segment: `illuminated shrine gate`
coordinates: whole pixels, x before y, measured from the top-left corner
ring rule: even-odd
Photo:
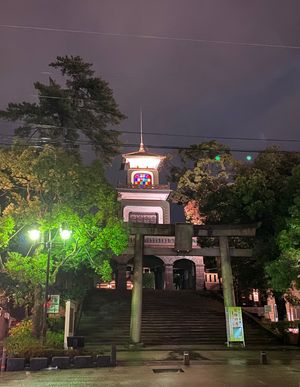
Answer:
[[[130,223],[159,225],[170,224],[170,204],[168,200],[171,191],[169,185],[161,185],[159,179],[159,168],[165,157],[160,155],[148,152],[145,148],[141,137],[140,149],[135,152],[123,154],[123,162],[126,172],[126,184],[117,188],[118,196],[121,206],[121,211],[123,220]],[[205,267],[202,255],[184,256],[180,256],[174,252],[175,237],[162,235],[148,236],[146,235],[144,239],[145,249],[145,257],[154,256],[158,257],[163,264],[161,269],[149,267],[155,275],[155,288],[169,290],[175,289],[176,285],[176,279],[180,276],[180,289],[193,289],[200,290],[204,288],[205,278]],[[133,254],[123,261],[118,258],[118,265],[114,272],[116,281],[116,287],[121,290],[126,288],[131,279],[130,274],[126,267],[128,260],[132,258]],[[130,236],[129,248],[133,247],[135,242],[134,236]],[[193,248],[197,248],[197,238],[193,238]],[[147,268],[147,263],[143,264],[145,271]],[[171,257],[169,251],[174,251]],[[164,254],[166,248],[168,253]],[[186,261],[179,261],[182,259]]]
[[[119,201],[120,201],[123,220],[126,222],[142,224],[170,224],[170,205],[168,199],[171,192],[169,185],[161,185],[159,179],[159,168],[165,157],[161,155],[148,152],[145,148],[141,137],[140,149],[135,152],[124,154],[123,159],[124,165],[127,172],[126,180],[126,184],[117,188]],[[172,257],[164,255],[164,248],[174,248],[174,237],[155,236],[145,236],[145,249],[158,248],[155,254],[145,252],[145,256],[144,271],[149,265],[149,257],[152,256],[158,257],[163,264],[162,269],[150,264],[150,270],[155,274],[155,288],[170,290],[175,288],[174,278],[180,277],[180,288],[185,289],[187,288],[200,290],[204,288],[204,264],[202,256],[181,257],[176,254]],[[117,288],[122,289],[126,288],[126,284],[130,279],[124,263],[120,262],[115,272]],[[134,237],[130,238],[130,246],[134,246]],[[178,265],[178,259],[186,259]],[[196,237],[192,244],[197,245]]]
[[[132,293],[130,334],[132,343],[139,343],[141,335],[142,296],[143,262],[143,256],[156,256],[164,263],[162,285],[164,289],[174,289],[174,262],[175,264],[175,274],[183,276],[182,286],[188,286],[193,282],[196,289],[204,289],[204,269],[203,256],[221,257],[222,277],[222,283],[225,306],[235,306],[230,256],[247,257],[252,255],[251,250],[243,249],[230,249],[228,243],[228,237],[235,236],[255,236],[256,226],[194,226],[190,224],[184,224],[185,236],[179,239],[181,226],[170,225],[170,206],[168,199],[171,192],[169,185],[161,185],[159,181],[159,166],[166,157],[149,152],[144,148],[142,136],[139,151],[123,154],[123,161],[127,175],[126,184],[117,188],[119,201],[121,205],[122,217],[125,222],[130,222],[130,242],[127,251],[121,256],[114,258],[118,265],[116,281],[118,290],[126,289],[126,270],[128,261],[134,257],[133,289]],[[202,248],[197,245],[198,236],[205,237],[218,237],[220,246],[212,248]],[[179,266],[176,261],[186,259],[191,260],[190,271],[186,263]],[[192,282],[191,278],[192,267],[194,276]],[[182,249],[182,244],[187,246]]]
[[[161,225],[170,224],[170,204],[168,200],[171,192],[169,185],[161,185],[159,179],[159,168],[165,156],[149,152],[145,148],[141,137],[140,149],[135,152],[123,154],[123,162],[126,172],[126,184],[117,188],[118,196],[121,206],[121,215],[124,221],[134,224],[144,224]],[[156,283],[159,289],[171,290],[176,288],[176,279],[180,278],[180,289],[193,289],[200,290],[204,289],[205,279],[205,268],[203,255],[194,254],[189,256],[177,254],[174,249],[175,243],[175,235],[145,235],[144,240],[145,251],[144,253],[145,257],[152,256],[158,257],[163,263],[163,268],[159,274],[162,278],[159,280],[156,278]],[[132,256],[128,255],[126,259],[116,258],[118,264],[115,271],[116,285],[118,289],[126,289],[128,282],[131,278],[126,267],[128,261],[133,255],[133,248],[135,241],[134,236],[130,236],[129,251],[131,248]],[[198,251],[197,237],[194,237],[192,244],[194,251]],[[143,268],[147,268],[146,262]],[[154,268],[150,268],[154,273]],[[158,272],[155,272],[157,278]],[[219,256],[216,252],[215,256]]]

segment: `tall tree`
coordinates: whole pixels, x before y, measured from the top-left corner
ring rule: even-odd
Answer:
[[[300,157],[299,153],[290,153],[281,151],[276,147],[271,147],[260,153],[253,163],[235,162],[228,152],[220,152],[221,146],[217,146],[214,142],[199,144],[198,149],[209,148],[205,158],[201,152],[198,159],[195,145],[190,152],[185,152],[185,156],[193,155],[184,162],[190,162],[191,167],[183,169],[176,178],[178,182],[178,188],[175,194],[184,204],[192,200],[198,203],[198,209],[202,219],[207,223],[241,223],[260,222],[261,226],[257,231],[254,248],[254,255],[255,261],[247,261],[247,266],[236,263],[238,267],[236,271],[240,278],[240,286],[252,287],[275,285],[275,271],[284,275],[285,283],[292,281],[295,277],[295,271],[290,269],[290,262],[287,257],[283,265],[281,249],[278,243],[280,233],[286,229],[286,236],[292,244],[291,223],[295,226],[296,218],[288,220],[289,211],[295,212],[295,200],[300,191],[300,182],[299,175]],[[250,271],[256,274],[251,281],[244,281]],[[217,147],[220,157],[215,158]],[[241,239],[234,243],[244,243]],[[271,262],[276,262],[272,267]]]
[[[292,175],[289,184],[290,188],[293,193],[293,203],[289,208],[285,218],[285,223],[282,230],[277,234],[277,240],[280,253],[279,257],[275,261],[271,262],[267,265],[267,269],[271,282],[272,287],[277,291],[283,292],[290,288],[291,282],[296,285],[299,290],[300,286],[300,165],[299,165],[292,169]]]
[[[100,77],[95,77],[90,63],[84,62],[80,56],[59,56],[49,66],[60,71],[64,83],[62,84],[49,77],[49,83],[34,82],[34,87],[37,93],[38,103],[23,102],[19,103],[9,103],[7,109],[0,112],[0,117],[13,121],[21,122],[21,126],[17,128],[16,135],[32,141],[38,137],[42,143],[50,143],[54,145],[61,145],[73,151],[78,148],[78,141],[86,139],[106,163],[108,162],[117,154],[120,143],[119,138],[120,132],[113,130],[109,130],[111,126],[118,125],[125,117],[120,111],[113,96],[113,93],[107,82]]]
[[[171,180],[177,183],[177,188],[173,193],[172,200],[183,203],[188,220],[198,218],[199,222],[203,221],[213,223],[220,221],[221,211],[219,208],[224,204],[224,198],[221,200],[212,200],[212,196],[214,197],[224,191],[224,188],[229,186],[234,182],[240,163],[234,159],[230,152],[229,148],[214,141],[210,141],[202,144],[192,145],[190,149],[181,151],[179,153],[181,164],[179,167],[175,166],[170,166],[170,176]]]
[[[16,229],[23,228],[22,233],[18,233],[18,238],[10,248],[5,265],[6,269],[12,278],[25,284],[35,292],[34,325],[34,331],[37,336],[40,332],[40,314],[42,302],[42,286],[45,282],[48,254],[50,254],[50,283],[55,283],[58,274],[62,271],[78,270],[85,267],[107,278],[110,273],[109,259],[114,254],[120,254],[127,246],[127,233],[117,215],[118,209],[115,191],[106,181],[101,164],[96,162],[89,166],[84,165],[79,158],[69,154],[63,150],[46,145],[42,150],[27,147],[1,150],[0,155],[1,174],[5,177],[0,183],[0,192],[2,199],[2,215],[13,217],[16,225]],[[38,227],[42,233],[41,244],[33,244],[26,240],[25,234],[32,227]],[[72,237],[66,244],[59,239],[59,228],[69,228],[72,232]],[[51,233],[51,251],[46,243],[49,237]]]

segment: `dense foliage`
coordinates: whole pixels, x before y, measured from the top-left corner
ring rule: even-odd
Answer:
[[[174,200],[182,202],[187,209],[188,220],[192,221],[197,218],[199,222],[211,223],[234,223],[238,224],[260,222],[261,225],[257,231],[254,247],[254,260],[246,260],[242,262],[234,262],[236,278],[240,288],[263,287],[271,286],[274,290],[283,292],[290,286],[292,281],[299,281],[299,264],[300,196],[300,154],[284,152],[275,147],[271,147],[260,153],[252,163],[234,160],[228,148],[215,142],[210,142],[193,146],[190,150],[181,152],[183,167],[170,169],[172,179],[178,183],[178,187],[174,195]],[[234,243],[245,243],[241,240],[235,240]]]
[[[118,138],[121,132],[109,130],[111,126],[118,125],[125,117],[119,110],[108,83],[99,77],[95,77],[90,63],[84,62],[80,56],[57,56],[56,61],[48,65],[53,69],[60,70],[60,83],[49,77],[49,83],[34,82],[34,87],[37,93],[38,103],[23,102],[19,103],[9,103],[6,111],[0,111],[0,117],[21,123],[16,132],[17,136],[24,138],[31,142],[38,138],[40,143],[50,143],[54,145],[60,145],[74,153],[77,148],[80,137],[92,145],[97,152],[99,158],[106,162],[111,160],[117,153],[120,143]]]
[[[109,261],[113,253],[119,255],[127,246],[127,233],[118,217],[118,209],[115,190],[107,183],[101,164],[97,161],[88,166],[83,164],[78,156],[72,156],[63,149],[46,146],[41,149],[19,146],[14,148],[0,150],[0,161],[2,178],[0,184],[2,222],[8,231],[4,235],[2,244],[6,246],[4,268],[5,273],[19,284],[21,289],[34,296],[35,305],[40,309],[42,292],[41,285],[45,283],[48,253],[50,256],[50,283],[55,285],[59,273],[91,271],[100,275],[106,280],[110,278],[111,272]],[[27,235],[30,228],[39,228],[41,235],[40,243],[29,242]],[[61,227],[72,231],[70,240],[63,242],[58,234]],[[11,227],[14,228],[15,236],[7,247],[8,235],[12,234]],[[79,278],[78,287],[86,290],[86,285]]]

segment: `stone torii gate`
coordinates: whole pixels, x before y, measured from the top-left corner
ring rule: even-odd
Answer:
[[[252,257],[252,249],[245,249],[229,248],[228,237],[254,237],[259,224],[245,225],[194,225],[186,223],[178,223],[174,225],[168,224],[149,224],[129,223],[130,234],[135,236],[135,241],[134,248],[128,248],[124,254],[133,255],[134,259],[133,287],[132,292],[130,334],[132,344],[139,344],[141,340],[142,302],[142,269],[144,253],[151,255],[155,255],[160,254],[173,256],[180,253],[186,256],[217,256],[221,257],[221,263],[222,283],[224,302],[224,307],[236,306],[231,265],[231,256],[240,257]],[[175,236],[175,243],[174,248],[147,248],[147,251],[144,250],[144,236]],[[219,247],[205,248],[192,248],[192,237],[214,237],[219,239]]]

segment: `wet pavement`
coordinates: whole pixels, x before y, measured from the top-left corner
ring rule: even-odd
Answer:
[[[300,387],[300,352],[299,347],[277,350],[269,348],[266,352],[268,364],[260,364],[261,356],[261,350],[214,350],[189,348],[191,360],[190,366],[184,366],[182,359],[183,349],[175,347],[161,350],[121,351],[117,354],[118,364],[117,368],[104,368],[57,370],[47,370],[36,372],[25,371],[19,372],[5,372],[0,375],[0,385],[4,387],[16,386],[21,387],[62,387],[83,386],[87,387],[102,386],[113,387],[117,386],[140,387],[191,387],[218,387],[254,387],[261,386],[284,387]]]
[[[265,365],[255,364],[251,365],[239,364],[223,364],[215,365],[202,363],[192,364],[189,366],[182,366],[174,361],[173,364],[151,364],[140,366],[119,366],[115,368],[95,369],[58,370],[34,372],[24,371],[26,372],[3,373],[0,378],[0,384],[4,387],[16,386],[21,387],[62,387],[83,386],[88,387],[101,386],[116,387],[114,386],[145,387],[187,387],[191,386],[216,387],[222,386],[237,387],[245,386],[246,387],[266,386],[279,387],[300,387],[300,362],[288,365],[278,364]],[[154,372],[155,369],[161,372]]]
[[[224,348],[217,350],[215,349],[211,350],[206,347],[201,349],[194,347],[183,346],[180,348],[173,347],[166,349],[148,349],[129,351],[118,351],[117,353],[118,365],[142,365],[148,362],[155,361],[164,363],[167,361],[178,361],[182,360],[184,351],[188,351],[190,355],[190,359],[197,363],[198,361],[203,365],[224,363],[229,364],[239,364],[243,365],[250,364],[257,364],[260,362],[261,352],[265,352],[269,363],[272,364],[279,364],[288,365],[294,362],[298,361],[300,366],[300,347],[283,347],[279,350],[278,348],[259,348],[250,350],[241,348],[233,349]]]

